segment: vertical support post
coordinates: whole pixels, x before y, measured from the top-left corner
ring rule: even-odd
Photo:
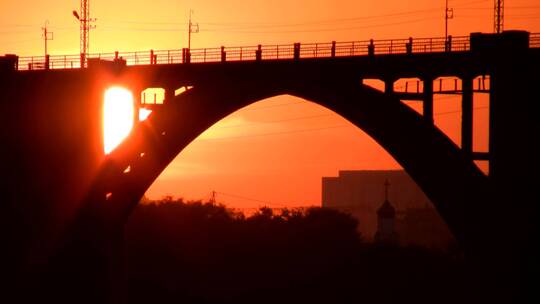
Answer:
[[[299,60],[300,58],[300,43],[294,43],[294,60]]]
[[[423,117],[426,122],[432,125],[434,124],[433,107],[434,109],[433,102],[433,79],[430,77],[423,79],[424,84],[423,101]]]
[[[383,82],[385,82],[385,94],[393,94],[394,92],[394,80],[392,79],[387,79]]]
[[[45,55],[45,69],[47,69],[47,71],[50,67],[50,55],[46,54],[48,55]]]
[[[154,52],[152,48],[150,51],[150,63],[151,65],[154,64]]]
[[[85,55],[86,54],[82,53],[80,55],[80,66],[81,68],[85,68]]]
[[[332,41],[331,52],[331,57],[334,58],[336,54],[336,41]]]
[[[223,46],[221,46],[221,62],[226,62],[226,56],[225,47]]]
[[[133,101],[134,102],[133,109],[134,107],[133,116],[133,124],[134,126],[138,124],[139,120],[139,115],[140,109],[142,105],[145,101],[145,96],[144,92],[142,90],[138,88],[134,88],[132,91],[135,97]],[[144,98],[143,95],[143,93],[144,94]]]
[[[412,54],[412,49],[413,39],[414,38],[410,37],[408,43],[406,43],[406,53],[408,54]]]
[[[461,136],[461,147],[463,152],[469,157],[472,155],[473,149],[473,79],[469,77],[462,78],[462,88],[463,92],[462,97],[462,113]]]
[[[175,96],[175,92],[174,88],[170,87],[166,87],[165,90],[164,103],[168,103],[172,101],[173,100]]]
[[[188,63],[188,50],[187,48],[183,48],[182,51],[182,63]]]
[[[370,39],[370,44],[368,46],[368,54],[369,56],[373,56],[375,52],[374,42],[373,39]]]
[[[256,51],[256,61],[261,61],[262,59],[262,47],[259,43],[257,50]]]

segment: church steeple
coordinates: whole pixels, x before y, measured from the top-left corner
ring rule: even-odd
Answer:
[[[385,188],[385,198],[383,203],[377,212],[379,219],[382,218],[390,218],[394,219],[395,217],[395,210],[388,198],[388,195],[390,184],[387,178],[384,184]]]
[[[383,203],[377,211],[378,219],[378,224],[377,231],[375,235],[375,241],[383,243],[397,243],[397,235],[395,231],[395,209],[390,202],[388,198],[390,184],[387,178],[384,184],[384,188],[385,198]]]

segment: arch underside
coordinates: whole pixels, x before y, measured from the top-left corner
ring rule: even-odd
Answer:
[[[487,178],[470,159],[466,159],[457,146],[437,128],[424,121],[421,116],[395,98],[355,81],[332,78],[313,77],[309,79],[293,79],[286,77],[268,82],[247,77],[197,83],[194,87],[157,109],[143,122],[137,125],[129,137],[108,156],[87,198],[85,212],[94,219],[98,218],[106,226],[123,224],[131,211],[154,181],[168,165],[186,146],[207,129],[230,114],[254,102],[277,95],[288,94],[317,103],[337,113],[367,133],[395,158],[429,197],[462,246],[477,244],[482,233],[477,220],[486,204]]]

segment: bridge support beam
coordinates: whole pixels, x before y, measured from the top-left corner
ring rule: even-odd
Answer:
[[[165,93],[164,94],[164,103],[168,103],[172,101],[174,99],[175,95],[175,91],[174,87],[168,87],[164,89]]]
[[[424,84],[423,111],[423,116],[426,122],[432,125],[434,124],[433,111],[433,79],[431,78],[427,78],[423,80]]]
[[[464,77],[466,78],[462,78],[462,89],[463,93],[462,98],[462,108],[461,131],[461,146],[462,150],[469,159],[472,155],[473,149],[473,79],[469,77]]]
[[[386,94],[390,95],[394,93],[394,84],[395,80],[393,79],[386,79],[385,81],[384,79],[385,87],[385,94]]]
[[[511,288],[516,298],[511,302],[528,302],[536,291],[529,279],[538,273],[538,258],[540,252],[535,245],[537,237],[535,233],[538,225],[538,171],[533,169],[539,167],[539,156],[537,127],[538,123],[538,113],[532,110],[537,99],[534,95],[534,89],[540,80],[540,63],[533,59],[533,55],[525,50],[517,52],[511,43],[497,52],[489,55],[505,59],[498,61],[491,74],[490,99],[490,134],[489,141],[490,159],[491,209],[488,216],[498,219],[504,226],[499,237],[501,244],[497,249],[499,273],[506,278],[506,288]]]

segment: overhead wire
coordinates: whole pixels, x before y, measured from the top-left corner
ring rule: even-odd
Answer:
[[[241,139],[259,137],[294,134],[327,130],[350,127],[354,125],[351,124],[343,124],[339,125],[329,126],[323,127],[302,129],[286,131],[274,132],[265,133],[233,136],[220,137],[199,139],[201,141],[227,140]],[[440,116],[444,115],[461,113],[461,110],[457,110],[453,111],[449,111],[434,113],[434,116]],[[490,107],[484,106],[479,107],[475,107],[474,110],[480,110],[487,109]]]
[[[266,204],[271,205],[278,206],[284,208],[288,207],[287,206],[287,204],[283,203],[274,203],[270,201],[253,198],[241,195],[234,194],[221,192],[216,191],[215,193],[234,198],[250,201]]]
[[[244,34],[275,34],[343,31],[393,26],[405,24],[417,23],[429,20],[436,20],[440,17],[427,17],[427,15],[435,12],[439,12],[442,8],[427,8],[422,9],[367,16],[326,19],[292,23],[280,22],[198,22],[206,28],[201,28],[201,32],[220,32]],[[175,22],[127,20],[101,19],[107,23],[117,24],[122,23],[127,24],[156,26],[171,25],[175,28],[165,27],[122,27],[106,25],[100,27],[100,30],[121,31],[160,32],[181,32],[186,30],[179,26],[184,25],[184,22]],[[468,1],[462,1],[456,0],[455,9],[472,10],[476,9],[489,10],[493,8],[481,8],[469,7],[473,5],[490,2],[492,0]],[[398,21],[370,24],[369,22],[388,18]],[[507,8],[520,8],[525,9],[536,8],[540,8],[540,6],[511,6]],[[409,19],[413,17],[422,15],[426,16],[421,18]],[[329,25],[331,23],[332,27],[319,27]],[[398,20],[402,18],[410,18],[405,20]],[[536,19],[533,15],[531,18]]]

